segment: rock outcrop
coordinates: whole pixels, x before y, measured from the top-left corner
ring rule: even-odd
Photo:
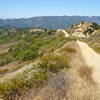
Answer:
[[[73,25],[69,30],[68,30],[70,34],[71,32],[72,36],[81,37],[89,37],[91,34],[92,33],[94,32],[94,28],[92,24],[92,23],[85,22],[81,22],[78,24]]]

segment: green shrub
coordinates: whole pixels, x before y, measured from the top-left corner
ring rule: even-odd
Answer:
[[[24,50],[20,52],[19,52],[17,56],[17,59],[22,60],[20,61],[25,61],[34,59],[38,56],[38,52],[36,51],[28,50]]]
[[[67,55],[61,55],[47,54],[49,55],[46,55],[42,57],[41,56],[41,60],[40,67],[46,71],[58,71],[63,68],[68,68],[68,61],[69,59]]]
[[[7,54],[0,55],[0,66],[4,66],[3,65],[7,64],[13,60],[15,59],[11,56],[11,55],[7,53]]]
[[[98,24],[94,22],[93,24],[92,22],[92,24],[95,30],[96,28],[96,30],[100,29],[100,25],[98,25]]]

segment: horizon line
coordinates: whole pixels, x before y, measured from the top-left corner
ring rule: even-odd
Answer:
[[[42,15],[40,16],[36,16],[24,17],[20,17],[16,18],[18,17],[14,18],[16,17],[8,18],[0,18],[0,19],[4,20],[15,19],[26,19],[39,17],[65,17],[63,16],[70,17],[100,17],[100,15],[94,15],[96,16],[92,15],[91,16],[89,15]]]

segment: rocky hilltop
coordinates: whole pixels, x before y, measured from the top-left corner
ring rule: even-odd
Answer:
[[[95,29],[93,24],[91,23],[85,22],[81,22],[79,23],[74,25],[68,30],[71,35],[72,33],[72,36],[83,37],[87,36],[87,37],[93,33]]]
[[[81,22],[80,23],[72,25],[69,29],[65,30],[59,29],[57,30],[56,35],[61,36],[62,35],[66,37],[66,33],[68,38],[68,36],[81,37],[87,37],[87,38],[91,36],[96,35],[98,33],[100,33],[100,29],[98,25],[95,23]]]

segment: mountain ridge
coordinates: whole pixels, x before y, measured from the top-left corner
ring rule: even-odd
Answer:
[[[33,28],[33,27],[37,28],[52,29],[57,29],[61,28],[59,29],[64,29],[68,28],[74,24],[84,21],[89,22],[94,22],[98,24],[100,24],[100,16],[40,16],[36,17],[26,18],[21,18],[15,19],[17,18],[13,19],[0,19],[0,28],[10,27],[23,28]]]

